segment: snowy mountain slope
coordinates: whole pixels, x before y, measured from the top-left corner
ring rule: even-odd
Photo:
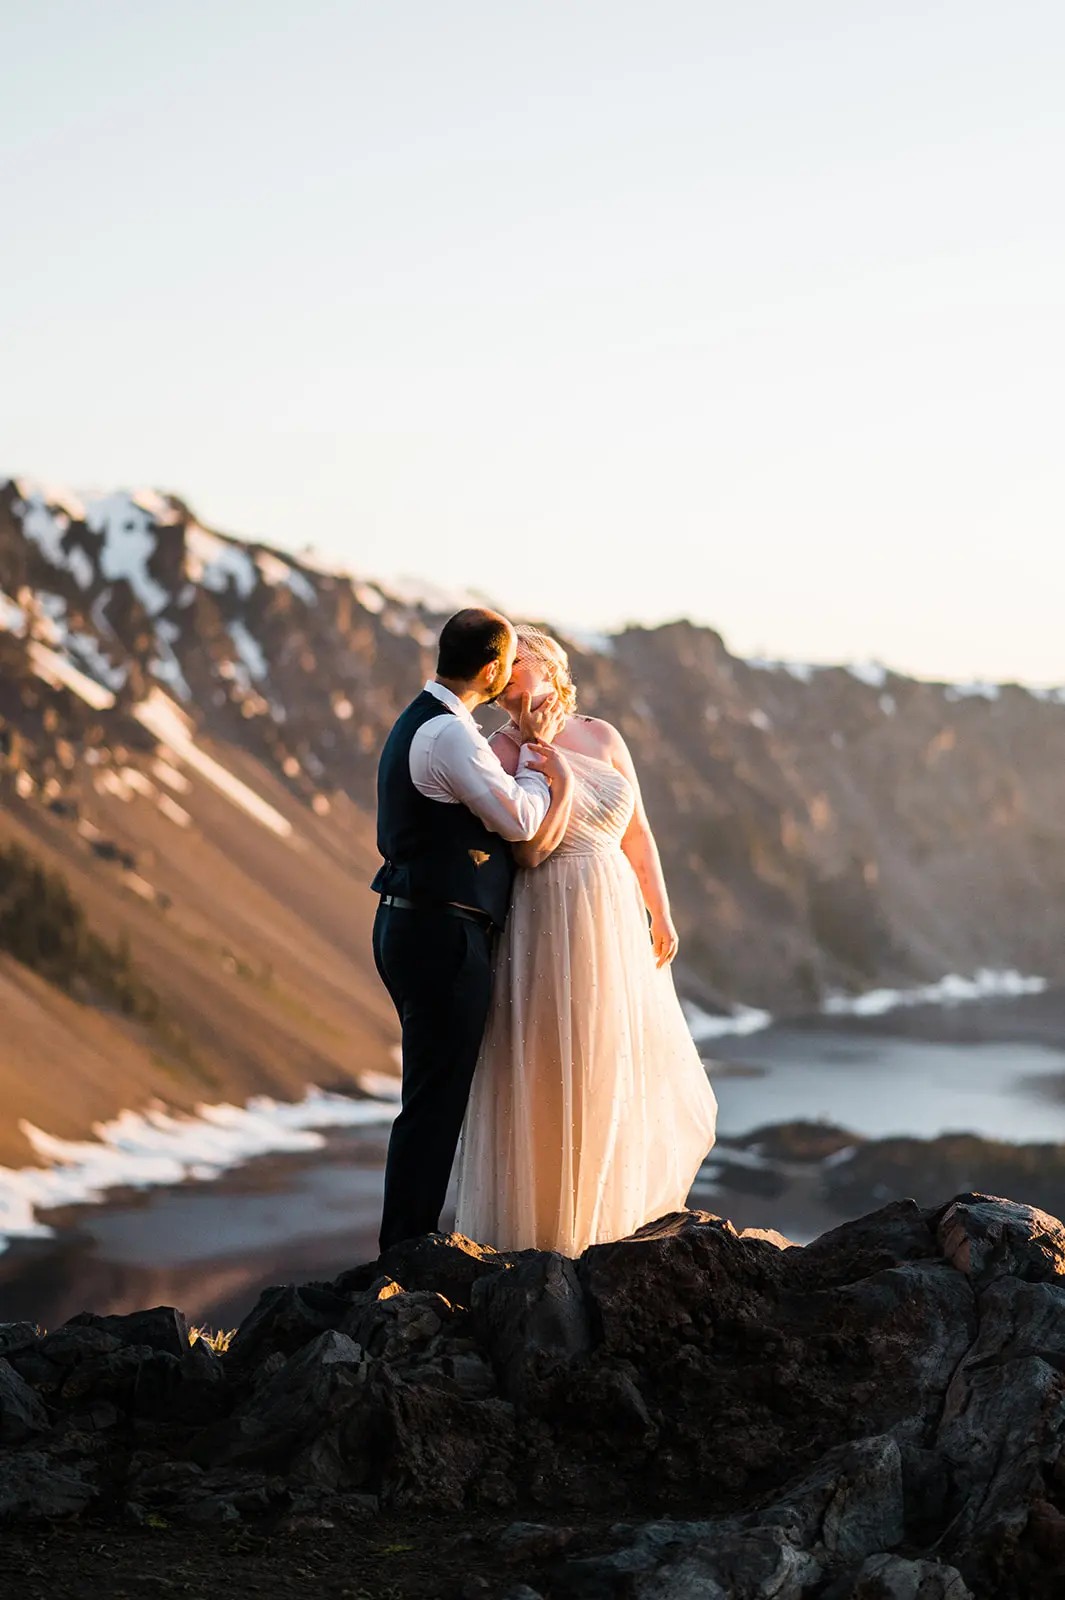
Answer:
[[[147,491],[75,495],[16,479],[0,484],[0,835],[17,830],[65,870],[106,927],[128,926],[136,952],[190,1022],[217,1079],[211,1093],[287,1089],[389,1069],[394,1027],[368,956],[376,752],[392,720],[433,666],[436,632],[454,597],[335,569],[306,549],[300,555],[206,529],[178,497]],[[631,744],[660,841],[683,942],[677,980],[693,1002],[803,1009],[833,993],[934,982],[946,973],[1005,968],[1062,977],[1065,946],[1065,693],[1010,686],[924,684],[870,662],[838,667],[738,659],[712,630],[683,623],[569,640],[583,708],[617,722]],[[21,1044],[8,1040],[3,1111],[31,1046],[27,1020]],[[100,1116],[116,1102],[94,1068],[82,1103]],[[167,1078],[148,1058],[144,1087]]]

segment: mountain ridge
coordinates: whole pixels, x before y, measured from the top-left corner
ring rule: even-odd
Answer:
[[[330,1088],[391,1068],[395,1029],[369,958],[375,757],[391,722],[431,670],[442,615],[415,592],[261,542],[207,529],[179,496],[140,489],[85,499],[11,478],[0,485],[0,830],[68,874],[105,933],[127,925],[152,983],[189,1015],[219,1093],[273,1091],[297,1096],[302,1073]],[[1065,690],[924,682],[869,662],[837,666],[734,657],[717,631],[681,620],[589,639],[567,638],[583,710],[615,721],[631,746],[660,845],[682,943],[675,973],[683,996],[708,1011],[744,1005],[797,1014],[873,986],[914,987],[987,968],[1065,978],[1065,825],[1058,799],[1065,762]],[[251,1049],[234,1017],[278,1015],[277,997],[226,970],[270,972],[288,1002],[285,1061],[265,1020]],[[89,1096],[95,1116],[112,1109],[103,1090]],[[227,1051],[246,1064],[231,1075]],[[195,1017],[206,995],[211,1020]]]

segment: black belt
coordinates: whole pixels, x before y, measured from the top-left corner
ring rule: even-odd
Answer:
[[[474,922],[487,928],[494,927],[493,919],[488,914],[450,902],[413,901],[407,898],[390,894],[383,894],[380,904],[405,909],[419,909],[436,910]]]

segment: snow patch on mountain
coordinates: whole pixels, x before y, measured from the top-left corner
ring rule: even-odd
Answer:
[[[465,608],[495,608],[484,596],[473,590],[462,588],[452,588],[408,575],[402,575],[386,580],[372,579],[376,586],[391,599],[402,605],[422,609],[435,616],[447,616]]]
[[[567,627],[562,631],[565,639],[575,645],[584,654],[609,656],[615,654],[616,642],[614,636],[607,632],[579,628]]]
[[[29,658],[36,674],[53,686],[70,689],[94,709],[102,710],[111,708],[115,702],[115,695],[79,669],[64,655],[37,640],[31,640],[27,647]]]
[[[185,566],[188,577],[215,593],[226,593],[232,581],[240,598],[246,599],[255,589],[258,579],[258,572],[254,561],[245,547],[208,531],[191,522],[185,531]]]
[[[264,582],[272,587],[287,586],[304,604],[311,606],[317,603],[317,593],[305,574],[273,552],[259,549],[255,555],[255,561]]]
[[[881,662],[869,661],[847,664],[846,669],[851,675],[868,686],[878,689],[882,689],[887,681],[888,670]]]
[[[731,1013],[711,1014],[691,1001],[682,1001],[682,1007],[695,1044],[701,1044],[712,1039],[734,1035],[744,1035],[759,1031],[772,1025],[774,1019],[768,1011],[743,1005],[736,1006]]]
[[[829,995],[822,1001],[821,1010],[827,1015],[875,1016],[900,1008],[929,1004],[954,1005],[989,998],[1018,996],[1043,992],[1047,987],[1047,979],[1041,976],[1025,975],[1013,969],[1000,970],[983,968],[970,977],[951,973],[930,984],[908,989],[878,988],[856,995]]]
[[[22,632],[27,622],[27,613],[25,609],[0,589],[0,630],[11,632]]]
[[[170,594],[148,571],[151,558],[155,554],[157,538],[153,516],[124,492],[118,492],[87,504],[85,520],[87,527],[103,537],[99,558],[101,574],[110,581],[126,580],[149,615],[153,616],[170,602]]]
[[[376,586],[365,583],[356,583],[353,590],[355,598],[364,609],[372,614],[379,615],[385,610],[387,602],[384,596]]]
[[[295,836],[291,822],[220,763],[200,748],[195,739],[191,721],[176,703],[158,688],[154,688],[146,700],[135,707],[133,715],[168,748],[172,756],[196,772],[255,820],[282,838],[290,839]]]
[[[149,514],[158,525],[163,526],[179,524],[182,515],[169,498],[152,489],[141,488],[130,493],[129,498],[132,503]]]
[[[88,587],[94,575],[91,561],[80,547],[67,548],[64,542],[65,536],[71,525],[71,517],[67,511],[49,505],[39,490],[22,496],[24,508],[22,523],[24,533],[36,546],[43,558],[52,566],[71,575],[80,588]]]
[[[248,680],[244,686],[250,689],[252,680],[264,681],[268,676],[269,670],[265,653],[244,622],[234,618],[228,624],[228,632],[238,651],[241,665]]]
[[[152,769],[156,777],[171,788],[180,793],[187,793],[192,787],[191,780],[184,774],[160,756],[152,764]]]
[[[965,683],[948,683],[944,688],[944,696],[949,701],[957,701],[968,698],[982,698],[992,702],[1000,697],[1001,686],[985,681],[974,681]]]
[[[151,673],[182,699],[192,702],[192,692],[182,671],[173,647],[180,637],[180,628],[175,622],[165,618],[158,618],[155,625],[155,637],[158,654],[151,665]]]
[[[801,661],[769,658],[758,656],[746,658],[746,664],[751,670],[779,673],[783,672],[803,683],[809,683],[817,672],[830,669],[817,664]]]
[[[192,825],[192,817],[167,794],[159,794],[156,802],[158,810],[170,820],[180,827],[187,828]]]

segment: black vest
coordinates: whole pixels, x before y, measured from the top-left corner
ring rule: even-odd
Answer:
[[[372,882],[373,890],[416,900],[460,903],[484,910],[500,928],[506,919],[515,868],[510,847],[501,836],[490,831],[466,805],[433,800],[421,794],[410,777],[409,754],[414,735],[423,724],[442,714],[455,714],[441,701],[424,689],[397,719],[385,743],[378,767],[378,848],[385,861]]]

